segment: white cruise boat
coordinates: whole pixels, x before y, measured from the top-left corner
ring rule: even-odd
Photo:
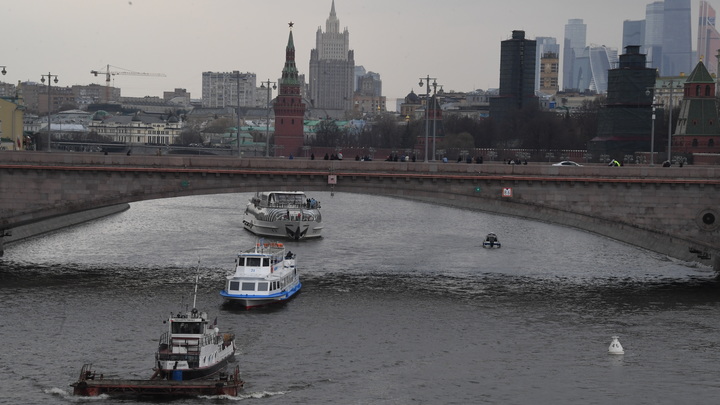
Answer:
[[[235,263],[235,270],[232,275],[228,276],[225,288],[219,293],[228,301],[247,308],[263,306],[287,301],[300,291],[302,285],[297,271],[295,254],[289,251],[286,252],[283,243],[261,243],[238,254]]]
[[[322,220],[319,201],[307,197],[303,191],[265,191],[258,192],[250,200],[245,209],[243,220],[243,227],[256,235],[275,238],[286,238],[296,240],[321,237],[322,225]]]
[[[179,381],[205,378],[221,372],[225,372],[227,364],[234,359],[235,349],[234,334],[225,333],[221,335],[217,326],[217,317],[211,324],[206,312],[200,312],[195,306],[197,291],[197,276],[192,310],[171,315],[168,321],[168,330],[160,337],[158,350],[156,354],[156,364],[155,373],[152,379],[178,380]]]

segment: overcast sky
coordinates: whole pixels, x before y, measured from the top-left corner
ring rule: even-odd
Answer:
[[[14,1],[6,0],[3,5],[3,17],[0,26],[0,65],[7,65],[7,74],[0,77],[4,82],[40,81],[42,75],[58,75],[58,86],[105,84],[105,76],[91,76],[90,70],[105,70],[108,65],[136,72],[163,73],[167,77],[113,76],[113,85],[122,88],[122,96],[162,96],[163,91],[185,87],[194,98],[201,98],[201,75],[203,71],[239,71],[256,73],[258,81],[277,80],[283,67],[288,34],[288,22],[295,22],[293,32],[298,70],[307,77],[310,51],[315,47],[315,35],[320,25],[324,31],[332,0],[30,0]],[[389,109],[393,98],[403,98],[410,90],[425,93],[418,85],[419,77],[432,76],[447,90],[465,91],[498,87],[500,41],[510,38],[512,30],[524,30],[529,40],[539,36],[555,37],[562,44],[565,25],[570,18],[581,18],[587,23],[587,42],[621,49],[623,20],[645,19],[646,0],[336,0],[335,5],[341,28],[348,27],[356,64],[380,74]],[[699,0],[692,0],[692,23],[696,25]],[[715,9],[720,9],[720,0],[709,2]]]

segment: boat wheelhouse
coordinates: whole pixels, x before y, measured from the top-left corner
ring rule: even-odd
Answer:
[[[288,300],[300,291],[302,285],[300,281],[296,266],[296,256],[290,251],[286,251],[283,243],[257,243],[257,245],[238,254],[235,261],[235,269],[232,275],[228,276],[225,288],[219,293],[228,301],[249,308],[284,302]]]
[[[216,325],[217,318],[211,325],[207,313],[193,309],[185,313],[178,313],[168,319],[168,330],[160,337],[158,350],[156,354],[156,365],[154,379],[189,380],[203,378],[225,371],[228,362],[234,359],[235,350],[234,335],[227,333],[221,335]]]
[[[297,240],[321,237],[322,227],[322,218],[320,212],[320,202],[312,198],[308,198],[304,192],[298,191],[262,191],[252,197],[246,207],[243,219],[243,227],[256,235],[277,238],[285,238]]]

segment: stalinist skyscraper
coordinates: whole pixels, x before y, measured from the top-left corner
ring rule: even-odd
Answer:
[[[339,29],[340,24],[335,11],[335,5],[333,0],[329,17],[326,21],[326,28],[324,34],[319,26],[316,35],[316,48],[312,50],[309,65],[309,76],[310,98],[313,107],[317,110],[326,110],[321,114],[333,115],[337,118],[342,118],[343,113],[352,110],[352,106],[354,87],[354,51],[349,49],[349,33],[346,27],[341,34]]]

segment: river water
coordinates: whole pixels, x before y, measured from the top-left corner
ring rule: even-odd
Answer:
[[[196,306],[217,318],[221,331],[236,333],[239,348],[237,362],[247,386],[239,397],[181,400],[176,403],[321,404],[654,404],[715,403],[720,396],[720,284],[711,268],[693,265],[581,231],[520,219],[384,197],[325,192],[307,194],[321,201],[325,228],[323,239],[286,243],[297,255],[304,289],[296,299],[278,308],[246,311],[224,306],[219,294],[237,251],[251,246],[257,239],[242,229],[242,212],[250,193],[187,197],[134,203],[126,212],[8,246],[0,264],[0,343],[0,404],[60,404],[89,402],[69,394],[83,363],[90,363],[107,377],[149,378],[165,317],[192,304],[193,279],[198,263],[201,277]],[[502,249],[482,249],[481,240],[487,232],[498,233]],[[612,335],[619,335],[625,355],[609,355],[608,350]],[[117,399],[99,398],[91,403],[120,404]]]

